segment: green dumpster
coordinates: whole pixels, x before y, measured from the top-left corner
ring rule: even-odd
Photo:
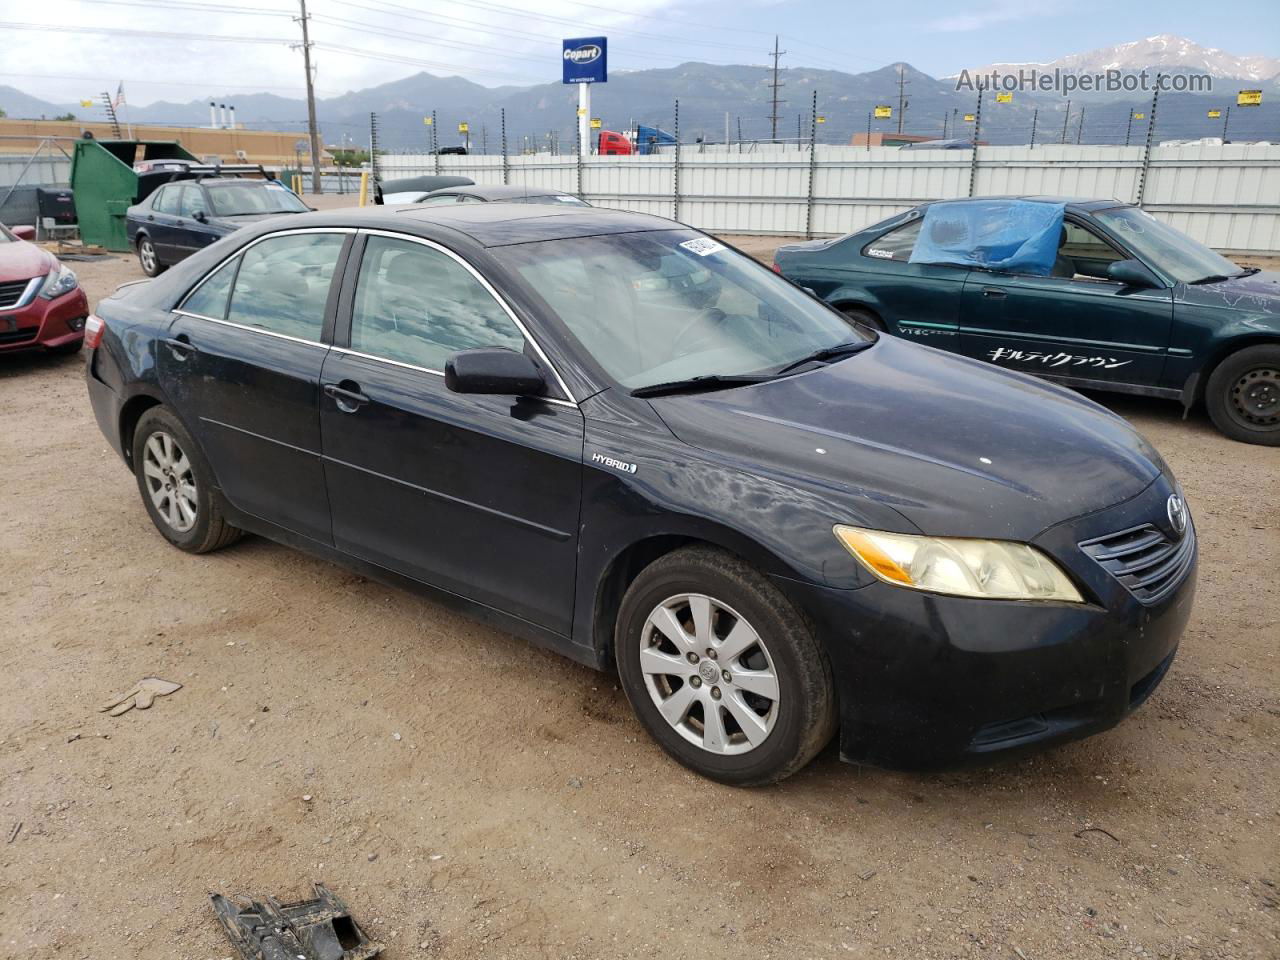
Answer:
[[[198,162],[197,158],[172,141],[114,140],[81,139],[75,143],[72,159],[71,182],[81,237],[86,244],[98,245],[113,251],[129,250],[124,217],[128,207],[140,201],[169,176],[139,175],[132,166],[139,162],[174,158]]]

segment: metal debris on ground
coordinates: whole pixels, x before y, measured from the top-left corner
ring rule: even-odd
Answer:
[[[16,821],[13,825],[8,834],[6,843],[13,843],[16,839],[23,826],[23,821]]]
[[[148,677],[143,679],[127,692],[100,707],[100,712],[106,712],[113,717],[119,716],[135,707],[141,710],[149,709],[157,697],[171,694],[182,688],[181,684],[153,677]]]
[[[284,905],[269,896],[262,902],[245,898],[233,900],[216,893],[210,893],[212,906],[227,935],[243,960],[364,960],[375,956],[383,949],[381,944],[371,940],[351,917],[345,903],[322,884],[313,884],[317,899]]]

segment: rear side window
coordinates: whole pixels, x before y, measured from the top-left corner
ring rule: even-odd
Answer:
[[[358,280],[352,318],[351,350],[439,372],[450,355],[465,349],[497,346],[523,351],[524,337],[504,309],[468,270],[452,258],[432,248],[413,242],[377,236],[368,239]]]
[[[180,186],[165,186],[158,191],[151,205],[157,212],[176,215],[178,211],[179,196]]]
[[[863,254],[874,259],[882,259],[900,261],[908,261],[919,236],[923,221],[921,217],[887,232],[871,242],[863,249]]]
[[[241,256],[241,263],[230,299],[227,319],[232,322],[310,341],[320,341],[328,294],[344,241],[344,234],[289,234],[268,238],[248,248]]]
[[[206,278],[186,300],[181,309],[185,312],[208,318],[226,319],[228,299],[239,258],[229,261]]]

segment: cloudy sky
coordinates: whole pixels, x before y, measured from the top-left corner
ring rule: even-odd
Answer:
[[[1227,15],[1210,16],[1201,0],[1166,0],[1157,6],[1143,0],[972,0],[964,5],[948,0],[872,4],[850,0],[363,0],[309,0],[318,95],[329,96],[393,80],[418,71],[463,76],[489,86],[543,82],[558,78],[560,37],[608,34],[611,70],[672,66],[688,60],[765,65],[775,32],[782,34],[783,64],[861,71],[904,60],[937,77],[988,61],[1035,61],[1161,33],[1173,33],[1236,53],[1280,54],[1280,5],[1272,0],[1238,0]],[[302,78],[297,1],[281,0],[0,0],[0,82],[47,100],[69,103],[124,82],[129,102],[180,101],[260,91],[300,97]]]

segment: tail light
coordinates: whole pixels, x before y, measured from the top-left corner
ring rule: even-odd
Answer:
[[[779,265],[776,261],[771,264],[771,269],[776,273],[781,274],[781,270]]]
[[[95,314],[90,314],[85,322],[84,331],[84,345],[90,349],[96,349],[100,344],[106,329],[106,324],[104,320]]]

